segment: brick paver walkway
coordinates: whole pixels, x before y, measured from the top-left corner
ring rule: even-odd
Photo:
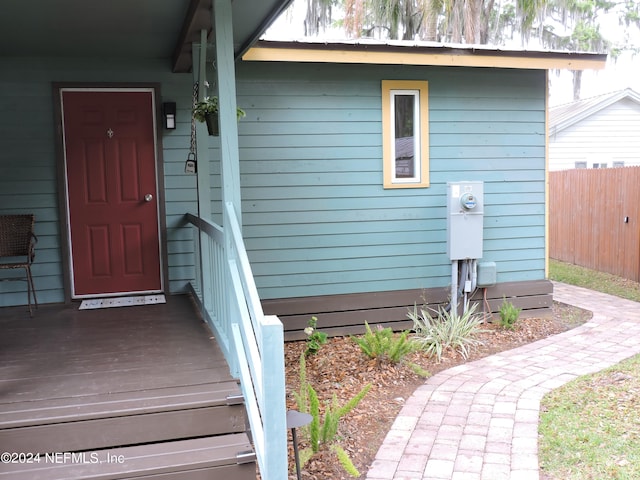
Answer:
[[[593,318],[584,325],[546,339],[441,372],[430,378],[407,400],[381,447],[367,475],[368,480],[464,479],[469,480],[539,480],[538,453],[538,424],[540,401],[544,394],[579,376],[601,370],[640,352],[640,304],[584,289],[563,284],[554,284],[554,300],[594,311]]]

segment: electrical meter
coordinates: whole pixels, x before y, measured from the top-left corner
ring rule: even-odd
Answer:
[[[465,182],[447,182],[447,252],[450,260],[480,259],[483,255],[483,242],[484,188],[483,182],[477,181],[469,181]]]
[[[463,209],[468,211],[474,209],[477,205],[477,200],[473,193],[469,192],[465,192],[460,198],[460,204]]]

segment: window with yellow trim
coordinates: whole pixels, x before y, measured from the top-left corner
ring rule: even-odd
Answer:
[[[382,80],[382,87],[383,164],[384,188],[416,188],[429,186],[429,164],[428,93],[428,81],[414,81]]]

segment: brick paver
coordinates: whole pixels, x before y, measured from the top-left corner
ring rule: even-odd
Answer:
[[[367,475],[367,480],[438,480],[442,479],[495,480],[506,479],[516,480],[539,479],[538,454],[538,424],[540,401],[545,394],[579,376],[599,371],[640,352],[640,304],[608,295],[564,284],[554,283],[554,300],[593,311],[593,318],[585,324],[564,333],[441,372],[430,378],[407,400],[382,445]]]

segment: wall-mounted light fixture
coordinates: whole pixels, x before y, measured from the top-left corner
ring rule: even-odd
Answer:
[[[163,112],[164,126],[165,129],[176,129],[176,102],[164,102],[162,108]]]

